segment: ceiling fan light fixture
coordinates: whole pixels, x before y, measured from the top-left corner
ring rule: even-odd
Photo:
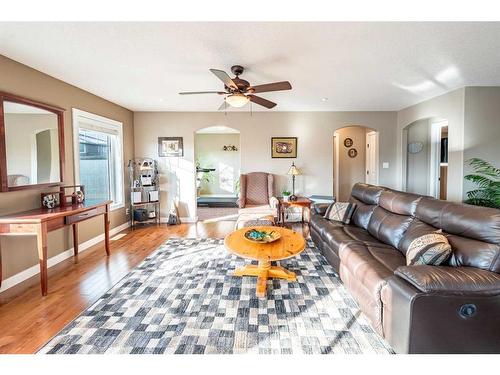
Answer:
[[[227,96],[225,100],[227,104],[228,104],[233,107],[238,108],[242,107],[250,101],[249,97],[241,93],[235,93],[237,94],[232,94]]]

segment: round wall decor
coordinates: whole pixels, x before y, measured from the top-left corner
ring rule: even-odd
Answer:
[[[416,154],[422,151],[424,146],[422,142],[410,142],[408,145],[408,152],[411,154]]]
[[[353,146],[353,140],[350,138],[346,138],[344,141],[344,145],[345,147],[349,147]]]
[[[355,158],[357,155],[358,154],[356,149],[354,148],[352,148],[348,150],[348,156],[352,158]]]

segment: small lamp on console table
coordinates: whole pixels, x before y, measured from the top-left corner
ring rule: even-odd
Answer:
[[[295,180],[296,176],[301,174],[293,162],[287,174],[290,175],[292,175],[292,194],[289,198],[290,201],[295,201],[297,200],[297,196],[295,194]]]

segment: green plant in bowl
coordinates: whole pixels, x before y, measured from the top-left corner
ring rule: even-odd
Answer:
[[[281,236],[279,232],[274,230],[269,231],[265,230],[250,229],[246,233],[245,231],[244,237],[248,240],[254,242],[267,243],[272,242],[280,238]]]

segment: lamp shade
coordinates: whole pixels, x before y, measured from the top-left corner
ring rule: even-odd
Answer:
[[[232,94],[226,97],[226,101],[230,106],[235,107],[237,108],[242,107],[249,102],[249,98],[246,95],[239,93],[235,94]]]
[[[294,176],[302,174],[300,172],[294,164],[293,162],[287,174],[290,175],[294,175]]]

